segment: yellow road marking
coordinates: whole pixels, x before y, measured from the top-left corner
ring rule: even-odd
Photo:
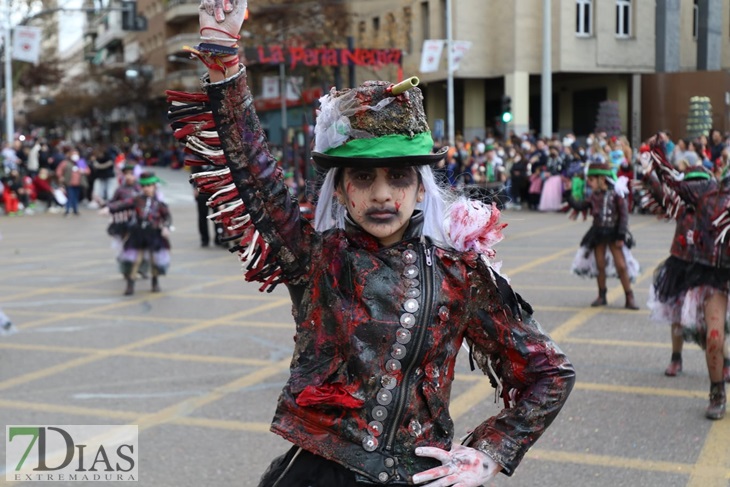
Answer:
[[[221,319],[232,319],[253,314],[290,303],[290,299],[286,298],[276,302],[269,303],[217,319],[203,322],[178,330],[150,337],[112,349],[101,350],[89,356],[76,359],[50,367],[11,378],[0,382],[0,391],[22,384],[46,377],[51,376],[70,369],[93,362],[138,348],[154,344],[217,325]]]
[[[205,287],[210,287],[232,281],[239,281],[241,277],[230,277],[225,279],[201,284],[192,285],[173,291],[165,293],[146,294],[132,299],[123,299],[117,302],[73,312],[65,313],[58,313],[48,317],[33,321],[24,323],[18,327],[22,329],[32,328],[53,322],[71,318],[82,318],[88,315],[127,306],[131,304],[138,304],[147,301],[155,301],[167,296],[173,296],[178,294]]]
[[[564,249],[557,252],[544,257],[532,260],[526,264],[513,269],[503,268],[505,275],[509,278],[520,273],[531,270],[540,265],[554,260],[564,255],[575,251],[575,249]]]
[[[97,417],[107,419],[111,419],[132,420],[139,416],[138,412],[121,411],[96,408],[90,408],[67,405],[59,405],[44,403],[37,403],[26,401],[8,400],[0,399],[0,408],[49,413],[53,413]]]
[[[494,395],[494,390],[487,378],[480,377],[476,384],[463,393],[450,401],[449,410],[452,419],[456,420],[464,414],[471,410],[475,405],[481,403]]]
[[[602,339],[580,338],[567,337],[562,339],[560,343],[566,343],[585,344],[599,346],[637,347],[640,348],[656,348],[667,349],[671,348],[671,344],[669,343],[633,341],[624,340]],[[699,346],[691,343],[684,343],[684,349],[700,350]]]
[[[578,381],[573,388],[576,390],[597,391],[602,392],[617,393],[635,395],[637,394],[667,397],[698,398],[703,398],[707,396],[707,393],[703,391],[691,391],[665,388],[626,386],[610,384],[586,383]]]
[[[727,487],[730,476],[730,420],[726,418],[715,422],[711,426],[700,454],[692,469],[691,475],[687,487]]]
[[[187,399],[178,403],[165,408],[157,412],[139,417],[133,423],[138,425],[140,431],[142,431],[161,424],[167,423],[176,418],[189,415],[193,411],[218,400],[229,394],[259,383],[288,369],[290,359],[286,359],[265,367],[264,367],[224,385],[217,387],[206,395]]]
[[[688,474],[692,468],[691,464],[678,463],[657,461],[653,461],[641,458],[632,458],[580,453],[559,451],[534,448],[529,451],[526,456],[536,460],[604,467],[608,467],[679,474]]]

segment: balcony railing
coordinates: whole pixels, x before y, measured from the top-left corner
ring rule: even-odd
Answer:
[[[204,67],[203,69],[185,69],[169,72],[167,74],[165,78],[165,85],[167,89],[180,90],[195,91],[199,89],[200,85],[200,77],[205,71]]]
[[[167,23],[181,23],[191,19],[192,18],[197,18],[199,14],[199,8],[200,2],[197,0],[169,0],[167,3],[167,8],[165,18]]]
[[[197,33],[187,33],[185,34],[181,34],[171,37],[166,40],[166,55],[170,55],[183,53],[183,46],[185,45],[193,47],[201,42],[200,37]]]

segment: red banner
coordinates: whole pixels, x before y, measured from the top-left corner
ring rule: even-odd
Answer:
[[[311,48],[272,46],[259,46],[254,48],[245,48],[245,55],[248,63],[277,64],[286,63],[292,69],[300,65],[309,66],[324,66],[328,67],[356,65],[377,67],[394,64],[400,65],[402,61],[402,52],[398,49],[345,49]]]

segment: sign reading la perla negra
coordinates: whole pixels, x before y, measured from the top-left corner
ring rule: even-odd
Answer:
[[[394,64],[399,65],[402,61],[402,51],[398,49],[371,49],[357,48],[353,49],[337,48],[315,48],[273,46],[261,46],[244,49],[246,59],[248,63],[274,64],[287,64],[291,70],[299,65],[310,66],[324,66],[328,67],[356,65],[361,66],[381,66]]]
[[[5,475],[6,481],[18,482],[29,481],[94,481],[98,482],[111,481],[138,481],[138,425],[8,425],[6,429],[6,452]]]

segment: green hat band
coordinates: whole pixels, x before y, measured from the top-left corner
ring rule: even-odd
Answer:
[[[695,179],[705,179],[709,180],[710,179],[710,175],[706,173],[697,171],[693,171],[695,172],[690,172],[686,174],[684,179],[686,180]]]
[[[423,132],[412,137],[401,135],[386,135],[378,137],[363,139],[353,139],[342,145],[328,150],[325,153],[330,156],[348,158],[384,158],[423,155],[431,154],[433,147],[433,140],[430,132]]]
[[[142,186],[151,185],[156,183],[159,182],[159,178],[156,176],[149,176],[151,177],[140,178],[138,183]]]
[[[590,176],[605,176],[611,179],[615,179],[615,175],[612,170],[608,169],[589,169],[587,175]]]

